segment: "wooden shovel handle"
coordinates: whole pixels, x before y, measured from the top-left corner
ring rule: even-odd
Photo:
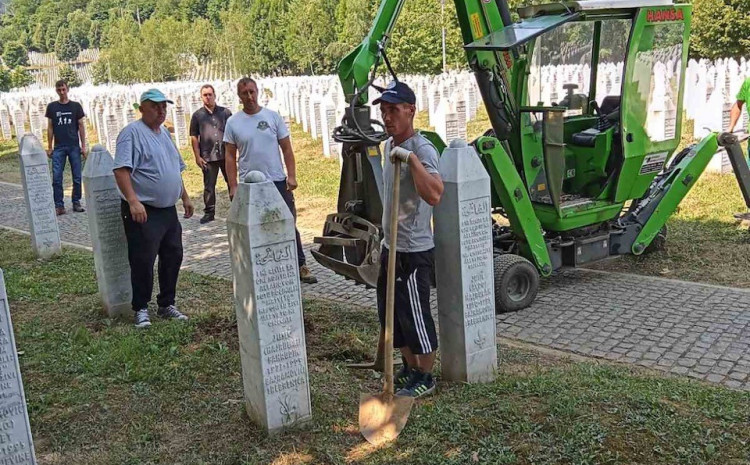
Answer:
[[[399,211],[400,179],[401,161],[397,159],[394,164],[393,191],[391,202],[390,229],[390,238],[388,248],[387,289],[386,296],[386,316],[384,340],[384,352],[385,378],[384,393],[394,395],[393,362],[393,339],[394,317],[395,282],[396,255]]]

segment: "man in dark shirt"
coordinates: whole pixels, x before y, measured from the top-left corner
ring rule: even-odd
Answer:
[[[215,189],[219,171],[221,171],[225,181],[228,182],[225,166],[225,158],[223,138],[226,121],[231,115],[231,111],[216,104],[215,89],[209,84],[205,84],[200,89],[203,106],[192,115],[190,125],[190,132],[192,148],[196,163],[203,170],[204,192],[204,215],[200,221],[201,225],[214,220],[215,215],[215,204],[216,200]]]
[[[68,84],[61,79],[55,85],[59,100],[48,104],[45,115],[48,119],[47,138],[48,146],[47,155],[52,159],[53,177],[53,195],[57,215],[65,214],[63,186],[63,174],[67,158],[70,162],[73,181],[72,198],[73,209],[76,213],[84,211],[80,203],[82,193],[81,184],[82,158],[86,158],[86,136],[84,119],[85,115],[82,106],[77,102],[68,99]]]

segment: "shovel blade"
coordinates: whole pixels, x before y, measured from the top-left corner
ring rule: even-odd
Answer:
[[[414,401],[413,397],[399,396],[384,393],[373,395],[362,393],[360,397],[359,422],[360,432],[370,444],[377,445],[392,441],[397,438],[407,422]]]

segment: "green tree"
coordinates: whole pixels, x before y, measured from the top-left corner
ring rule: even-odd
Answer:
[[[439,73],[442,68],[442,24],[440,0],[414,0],[405,4],[398,21],[392,33],[392,38],[388,51],[388,56],[395,70],[401,73]]]
[[[28,64],[28,56],[26,47],[19,42],[8,42],[4,45],[2,58],[6,66],[10,68],[14,68],[18,66],[24,66]]]
[[[69,29],[67,28],[60,28],[55,43],[55,53],[58,59],[63,62],[69,62],[76,59],[80,50],[79,46],[73,39]]]
[[[296,71],[304,73],[317,74],[324,74],[334,71],[336,57],[326,48],[336,40],[334,16],[330,13],[336,8],[336,0],[293,0],[289,6],[285,21],[286,27],[285,49],[288,57],[296,66]]]
[[[99,60],[94,63],[92,67],[92,80],[95,85],[105,84],[110,82],[109,61],[106,56],[101,56]]]
[[[66,64],[62,66],[59,72],[59,79],[66,81],[69,87],[76,87],[81,86],[82,82],[78,75],[75,71],[71,66]]]
[[[1,66],[0,67],[0,92],[6,92],[10,90],[11,86],[11,81],[10,70]]]
[[[91,28],[92,22],[88,15],[85,11],[79,9],[67,15],[67,23],[65,27],[69,31],[71,39],[81,51],[89,47],[89,35]]]
[[[747,55],[750,51],[750,0],[693,0],[693,11],[691,41],[691,55],[697,58],[704,58],[713,59],[725,57],[732,57],[739,58]]]
[[[224,16],[227,23],[225,27],[225,32],[232,57],[238,71],[248,74],[253,73],[264,75],[281,74],[288,73],[292,65],[285,52],[284,41],[286,30],[284,22],[288,0],[264,0],[253,2],[246,14],[240,8]]]
[[[19,66],[13,69],[10,73],[11,87],[16,88],[28,86],[34,82],[34,80],[30,72],[24,68]]]

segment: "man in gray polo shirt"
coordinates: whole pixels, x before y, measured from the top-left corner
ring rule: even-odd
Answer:
[[[381,328],[385,326],[385,309],[388,255],[396,252],[396,266],[393,345],[400,350],[404,363],[394,380],[398,395],[417,397],[431,394],[436,388],[432,373],[438,343],[435,326],[430,309],[430,290],[434,264],[433,254],[434,244],[431,227],[432,209],[440,200],[444,186],[438,170],[438,152],[434,145],[414,129],[413,121],[416,111],[414,93],[405,83],[394,81],[386,89],[381,89],[382,95],[372,103],[379,104],[386,130],[391,137],[386,141],[384,152],[386,159],[383,172],[383,219],[384,239],[382,244],[381,265],[377,287],[377,299]],[[400,190],[397,241],[397,251],[389,251],[387,247],[391,237],[390,222],[393,182],[399,182]],[[395,181],[393,164],[397,158],[401,163],[401,178]]]
[[[166,115],[166,104],[171,102],[158,89],[150,89],[141,95],[139,109],[142,115],[141,119],[127,125],[118,135],[113,169],[122,200],[121,210],[128,246],[128,254],[131,271],[132,299],[136,327],[143,328],[151,325],[147,308],[153,292],[153,271],[155,260],[159,258],[158,268],[159,292],[157,299],[159,316],[169,319],[188,320],[175,306],[176,285],[183,256],[182,231],[175,206],[178,200],[182,199],[186,219],[193,215],[193,206],[182,182],[181,171],[185,169],[185,165],[168,131],[163,125]]]

